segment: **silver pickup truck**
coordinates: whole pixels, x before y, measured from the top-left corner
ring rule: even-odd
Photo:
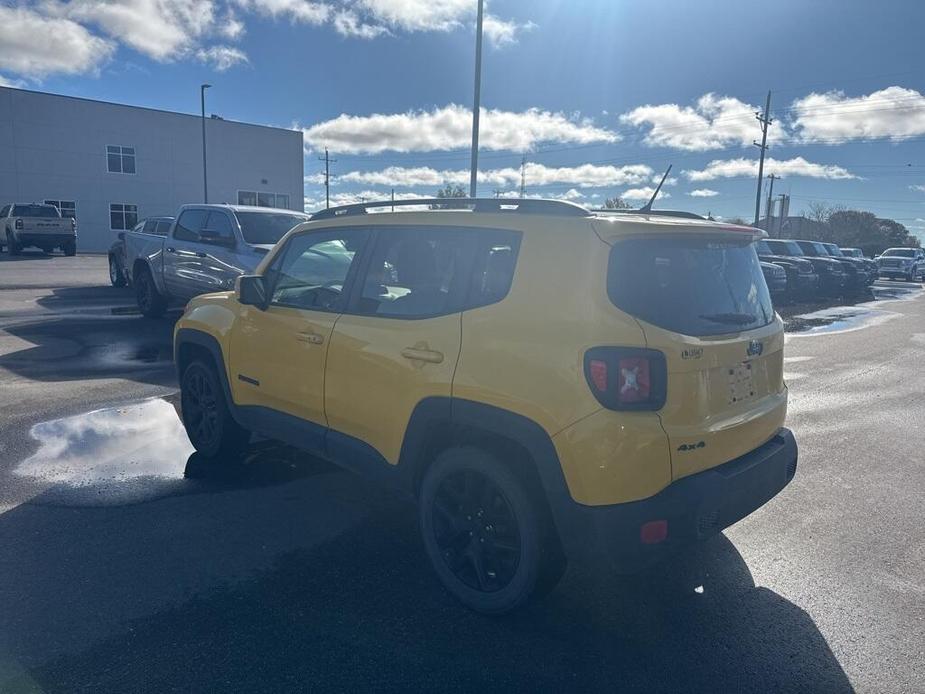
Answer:
[[[232,290],[239,275],[253,272],[264,256],[289,229],[309,219],[308,215],[289,210],[227,205],[192,204],[181,207],[167,237],[133,230],[124,233],[125,253],[125,268],[129,271],[139,309],[147,317],[157,317],[163,314],[170,304],[183,304],[193,297],[204,293]]]
[[[0,246],[5,244],[8,252],[12,256],[19,255],[22,249],[31,246],[37,247],[46,253],[50,253],[56,248],[60,248],[68,256],[76,256],[76,221],[72,218],[63,218],[57,207],[48,204],[26,203],[14,203],[0,208]]]

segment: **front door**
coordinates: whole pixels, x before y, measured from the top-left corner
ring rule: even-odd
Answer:
[[[172,237],[168,237],[164,243],[163,274],[165,286],[169,296],[175,299],[185,300],[201,293],[199,280],[201,261],[204,254],[200,241],[200,232],[208,216],[208,210],[192,208],[183,211],[177,220]]]
[[[200,233],[199,256],[199,271],[196,279],[198,286],[198,293],[206,293],[233,290],[236,278],[244,272],[240,265],[240,258],[247,256],[244,249],[238,248],[230,213],[225,210],[211,210]]]
[[[326,361],[332,330],[341,309],[349,270],[368,232],[356,229],[328,230],[307,232],[291,237],[264,272],[271,301],[265,310],[251,306],[243,306],[234,324],[231,338],[230,375],[235,403],[240,406],[255,406],[296,417],[317,425],[320,432],[327,426],[323,398]]]
[[[336,457],[367,448],[356,443],[369,445],[390,464],[397,464],[405,430],[414,408],[422,399],[434,396],[449,397],[460,350],[462,298],[467,287],[477,234],[471,229],[412,227],[380,227],[372,244],[369,262],[356,282],[348,308],[338,320],[332,336],[326,368],[325,409],[331,431],[328,436],[329,451]]]

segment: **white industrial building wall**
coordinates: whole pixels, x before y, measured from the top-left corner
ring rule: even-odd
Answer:
[[[174,214],[180,204],[202,201],[201,118],[194,116],[0,87],[0,204],[49,200],[75,200],[77,208],[79,250],[106,250],[117,232],[110,229],[109,207],[111,203],[137,204],[139,217]],[[303,148],[301,132],[209,118],[206,123],[208,151],[209,201],[236,203],[238,190],[288,194],[290,209],[303,210]],[[107,145],[135,147],[136,174],[123,174],[107,172]]]

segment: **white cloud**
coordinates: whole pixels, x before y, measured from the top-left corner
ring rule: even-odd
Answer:
[[[524,24],[519,24],[515,22],[501,19],[492,15],[486,14],[483,19],[483,33],[491,45],[498,47],[503,47],[517,43],[519,34],[524,31],[529,31],[537,27],[533,22],[528,22]]]
[[[846,179],[857,179],[858,177],[842,167],[835,165],[827,165],[810,162],[802,157],[797,157],[782,161],[771,158],[765,158],[764,175],[773,173],[780,176],[797,176],[835,180]],[[691,181],[711,181],[719,178],[752,177],[757,176],[758,166],[758,159],[737,158],[724,160],[712,160],[703,170],[687,170],[682,173]]]
[[[575,167],[548,167],[542,164],[528,163],[525,169],[527,185],[532,188],[553,185],[568,185],[584,188],[604,187],[643,183],[651,177],[652,170],[646,165],[612,166],[597,166],[588,164]],[[440,186],[448,183],[464,185],[469,181],[469,169],[439,170],[428,167],[388,167],[377,171],[351,171],[338,176],[338,181],[362,185],[408,187]],[[509,167],[479,170],[479,183],[498,187],[519,186],[521,178],[520,168]],[[317,179],[312,178],[309,182],[315,183]]]
[[[654,187],[647,186],[642,188],[635,188],[627,190],[620,194],[620,197],[628,201],[637,201],[648,202],[652,197],[655,191]],[[666,199],[672,196],[666,191],[660,190],[656,199]]]
[[[112,43],[90,32],[78,23],[65,18],[43,16],[32,10],[21,7],[13,8],[0,5],[0,68],[25,77],[40,78],[51,73],[76,74],[95,71],[110,58],[114,50]]]
[[[213,0],[72,0],[66,3],[51,0],[44,5],[50,13],[76,21],[97,25],[106,34],[155,60],[167,62],[186,55],[195,47],[197,41],[214,27],[216,6]]]
[[[908,189],[919,192],[925,192],[925,185],[910,185]]]
[[[332,207],[366,202],[389,201],[391,192],[386,192],[371,190],[364,190],[355,192],[338,192],[331,194],[330,203]],[[304,208],[306,212],[316,211],[324,208],[326,203],[324,191],[314,191],[313,194],[304,196]],[[395,193],[395,200],[407,200],[434,197],[432,194],[406,193]]]
[[[717,191],[705,188],[700,189],[696,189],[688,193],[689,196],[694,197],[698,197],[703,198],[714,197],[720,194]]]
[[[647,105],[636,108],[620,116],[621,122],[642,128],[648,128],[642,141],[651,146],[668,147],[691,151],[702,151],[727,147],[731,145],[749,146],[760,132],[759,125],[755,118],[756,107],[729,96],[717,96],[711,92],[699,98],[694,107],[675,104]],[[769,130],[769,141],[781,139],[782,133],[778,124],[772,124]]]
[[[287,18],[293,21],[320,26],[332,18],[333,10],[330,4],[323,2],[313,2],[309,0],[233,0],[237,5],[242,8],[258,14],[275,18]]]
[[[469,145],[471,136],[471,110],[463,106],[451,104],[431,111],[411,111],[399,114],[373,114],[369,116],[342,115],[304,129],[305,142],[309,147],[320,149],[326,146],[337,152],[348,154],[377,154],[385,151],[420,152],[464,148]],[[616,142],[619,138],[614,132],[596,126],[590,121],[572,119],[563,114],[533,108],[521,113],[482,108],[481,119],[480,146],[486,150],[528,150],[543,142],[587,144]]]
[[[213,46],[207,49],[199,49],[197,52],[197,58],[202,62],[212,65],[217,71],[222,72],[240,63],[247,63],[248,59],[245,53],[237,48],[226,46]]]
[[[342,10],[335,13],[333,21],[336,31],[342,35],[348,37],[367,39],[372,39],[383,34],[391,33],[386,27],[379,25],[362,22],[356,13],[350,10]]]
[[[840,90],[821,94],[814,93],[794,101],[791,107],[792,117],[792,127],[796,138],[804,142],[822,142],[835,144],[856,139],[884,138],[896,141],[925,134],[925,97],[917,91],[896,86],[891,86],[864,96],[848,97]]]

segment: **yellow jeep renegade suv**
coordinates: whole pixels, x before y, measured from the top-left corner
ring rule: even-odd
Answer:
[[[234,457],[254,432],[283,441],[394,486],[417,500],[424,545],[441,583],[466,605],[486,613],[503,613],[556,584],[567,562],[605,562],[621,572],[641,569],[676,548],[718,532],[761,506],[787,485],[796,472],[797,446],[784,424],[788,393],[782,377],[783,325],[772,306],[754,246],[763,231],[676,214],[607,214],[556,201],[463,200],[417,201],[418,209],[369,214],[380,203],[327,210],[289,232],[264,259],[255,275],[240,277],[236,291],[196,297],[175,328],[175,357],[181,381],[183,419],[193,445],[206,457]]]

